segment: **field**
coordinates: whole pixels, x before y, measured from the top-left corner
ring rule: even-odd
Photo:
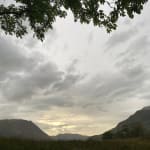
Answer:
[[[86,142],[80,141],[76,141],[64,142],[58,141],[60,142],[54,141],[46,142],[38,141],[40,142],[34,141],[27,141],[12,139],[1,139],[0,142],[0,150],[150,150],[150,140],[127,140],[109,141],[100,142],[96,141],[84,141]]]

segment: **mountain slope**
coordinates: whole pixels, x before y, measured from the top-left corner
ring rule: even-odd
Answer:
[[[131,126],[134,124],[138,124],[137,123],[142,125],[145,129],[145,130],[150,131],[150,107],[144,107],[144,108],[138,111],[127,119],[127,120],[121,122],[117,125],[116,129],[118,130],[122,128],[122,127],[126,125]]]
[[[23,120],[17,119],[11,119],[9,120],[0,120],[0,137],[13,138],[25,139],[40,140],[48,140],[49,138],[49,136],[45,133],[38,127],[33,123],[30,121]]]
[[[150,135],[150,107],[144,107],[144,108],[136,112],[127,119],[121,122],[114,128],[104,133],[105,134],[93,136],[88,139],[93,140],[100,140],[104,139],[121,138],[138,137],[148,135]]]

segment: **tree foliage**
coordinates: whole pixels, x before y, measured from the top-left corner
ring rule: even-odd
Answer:
[[[14,4],[4,5],[1,1],[0,8],[0,27],[6,34],[15,35],[18,37],[21,37],[30,31],[30,27],[32,31],[33,29],[34,34],[38,39],[43,40],[46,32],[53,27],[53,23],[55,22],[57,17],[63,18],[67,16],[68,10],[70,10],[73,14],[75,21],[80,21],[81,23],[85,23],[89,24],[91,22],[96,26],[102,27],[102,26],[106,28],[107,32],[111,32],[112,30],[116,29],[119,17],[130,16],[128,17],[133,18],[135,14],[140,14],[142,9],[144,5],[148,0],[14,0],[15,2]]]

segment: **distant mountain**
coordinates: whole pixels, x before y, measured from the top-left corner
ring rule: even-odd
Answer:
[[[136,112],[127,119],[121,122],[114,128],[108,131],[101,135],[96,135],[89,138],[91,140],[98,140],[107,139],[120,138],[124,138],[137,137],[150,135],[150,105],[149,107],[145,107],[142,109]]]
[[[88,139],[88,136],[84,136],[79,134],[59,134],[50,138],[54,139],[53,140],[68,141],[73,140],[80,140],[84,141]]]
[[[0,120],[0,137],[11,138],[27,139],[38,140],[48,140],[50,139],[48,135],[42,131],[39,127],[36,126],[33,122],[24,120],[16,119],[11,119],[9,120]]]

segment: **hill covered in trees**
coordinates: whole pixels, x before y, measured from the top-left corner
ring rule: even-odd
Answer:
[[[115,139],[121,139],[134,138],[145,137],[149,137],[150,135],[150,107],[146,107],[136,112],[127,119],[121,122],[114,128],[110,130],[105,132],[104,134],[100,135],[93,136],[89,139],[94,140],[98,140]]]

